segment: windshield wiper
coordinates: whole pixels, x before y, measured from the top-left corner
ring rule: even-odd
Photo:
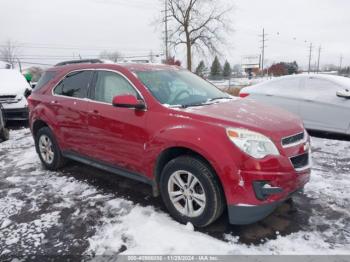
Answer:
[[[233,99],[230,97],[224,96],[226,97],[218,97],[209,99],[206,101],[212,102],[213,101],[227,99]]]
[[[200,103],[196,103],[181,105],[181,108],[196,107],[205,105],[209,105],[211,103],[207,103],[207,101],[205,101]]]
[[[215,97],[217,98],[213,98],[206,100],[208,101],[205,101],[198,103],[189,104],[185,105],[181,105],[181,108],[195,107],[197,106],[210,105],[215,103],[211,103],[218,100],[229,99],[233,99],[229,97]]]

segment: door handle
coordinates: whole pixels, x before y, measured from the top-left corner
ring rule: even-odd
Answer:
[[[93,110],[92,110],[89,112],[96,115],[100,115],[99,111],[95,109]]]
[[[57,104],[58,106],[59,102],[57,100],[53,100],[49,103],[53,104]]]

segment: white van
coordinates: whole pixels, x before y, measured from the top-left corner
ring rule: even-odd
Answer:
[[[0,69],[0,102],[3,106],[5,118],[8,123],[12,123],[14,121],[26,122],[28,119],[28,105],[26,97],[28,97],[31,91],[31,87],[22,74],[18,71],[11,69]]]

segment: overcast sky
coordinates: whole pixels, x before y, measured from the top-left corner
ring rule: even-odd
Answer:
[[[21,45],[20,50],[21,60],[34,62],[52,64],[58,61],[70,59],[74,56],[77,58],[79,54],[83,57],[95,57],[103,50],[118,50],[127,56],[148,54],[152,49],[154,53],[163,52],[162,33],[162,28],[156,29],[154,22],[160,14],[162,0],[19,0],[0,0],[0,45],[10,39]],[[350,1],[344,0],[236,0],[225,0],[234,4],[235,8],[231,15],[234,31],[228,38],[228,45],[223,52],[232,64],[240,63],[242,56],[260,53],[259,35],[264,27],[268,36],[266,59],[268,63],[295,60],[304,67],[308,62],[308,46],[311,41],[314,45],[313,64],[316,60],[318,47],[322,44],[321,64],[331,64],[339,65],[340,54],[344,56],[343,65],[350,65]],[[179,51],[176,55],[181,60],[185,61],[183,52]],[[195,54],[195,61],[201,59]]]

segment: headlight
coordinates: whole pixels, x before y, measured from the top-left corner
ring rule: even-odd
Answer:
[[[259,133],[243,129],[228,128],[226,131],[228,138],[239,148],[244,152],[249,155],[255,158],[259,159],[263,158],[268,155],[279,155],[279,152],[274,143],[267,137]]]

